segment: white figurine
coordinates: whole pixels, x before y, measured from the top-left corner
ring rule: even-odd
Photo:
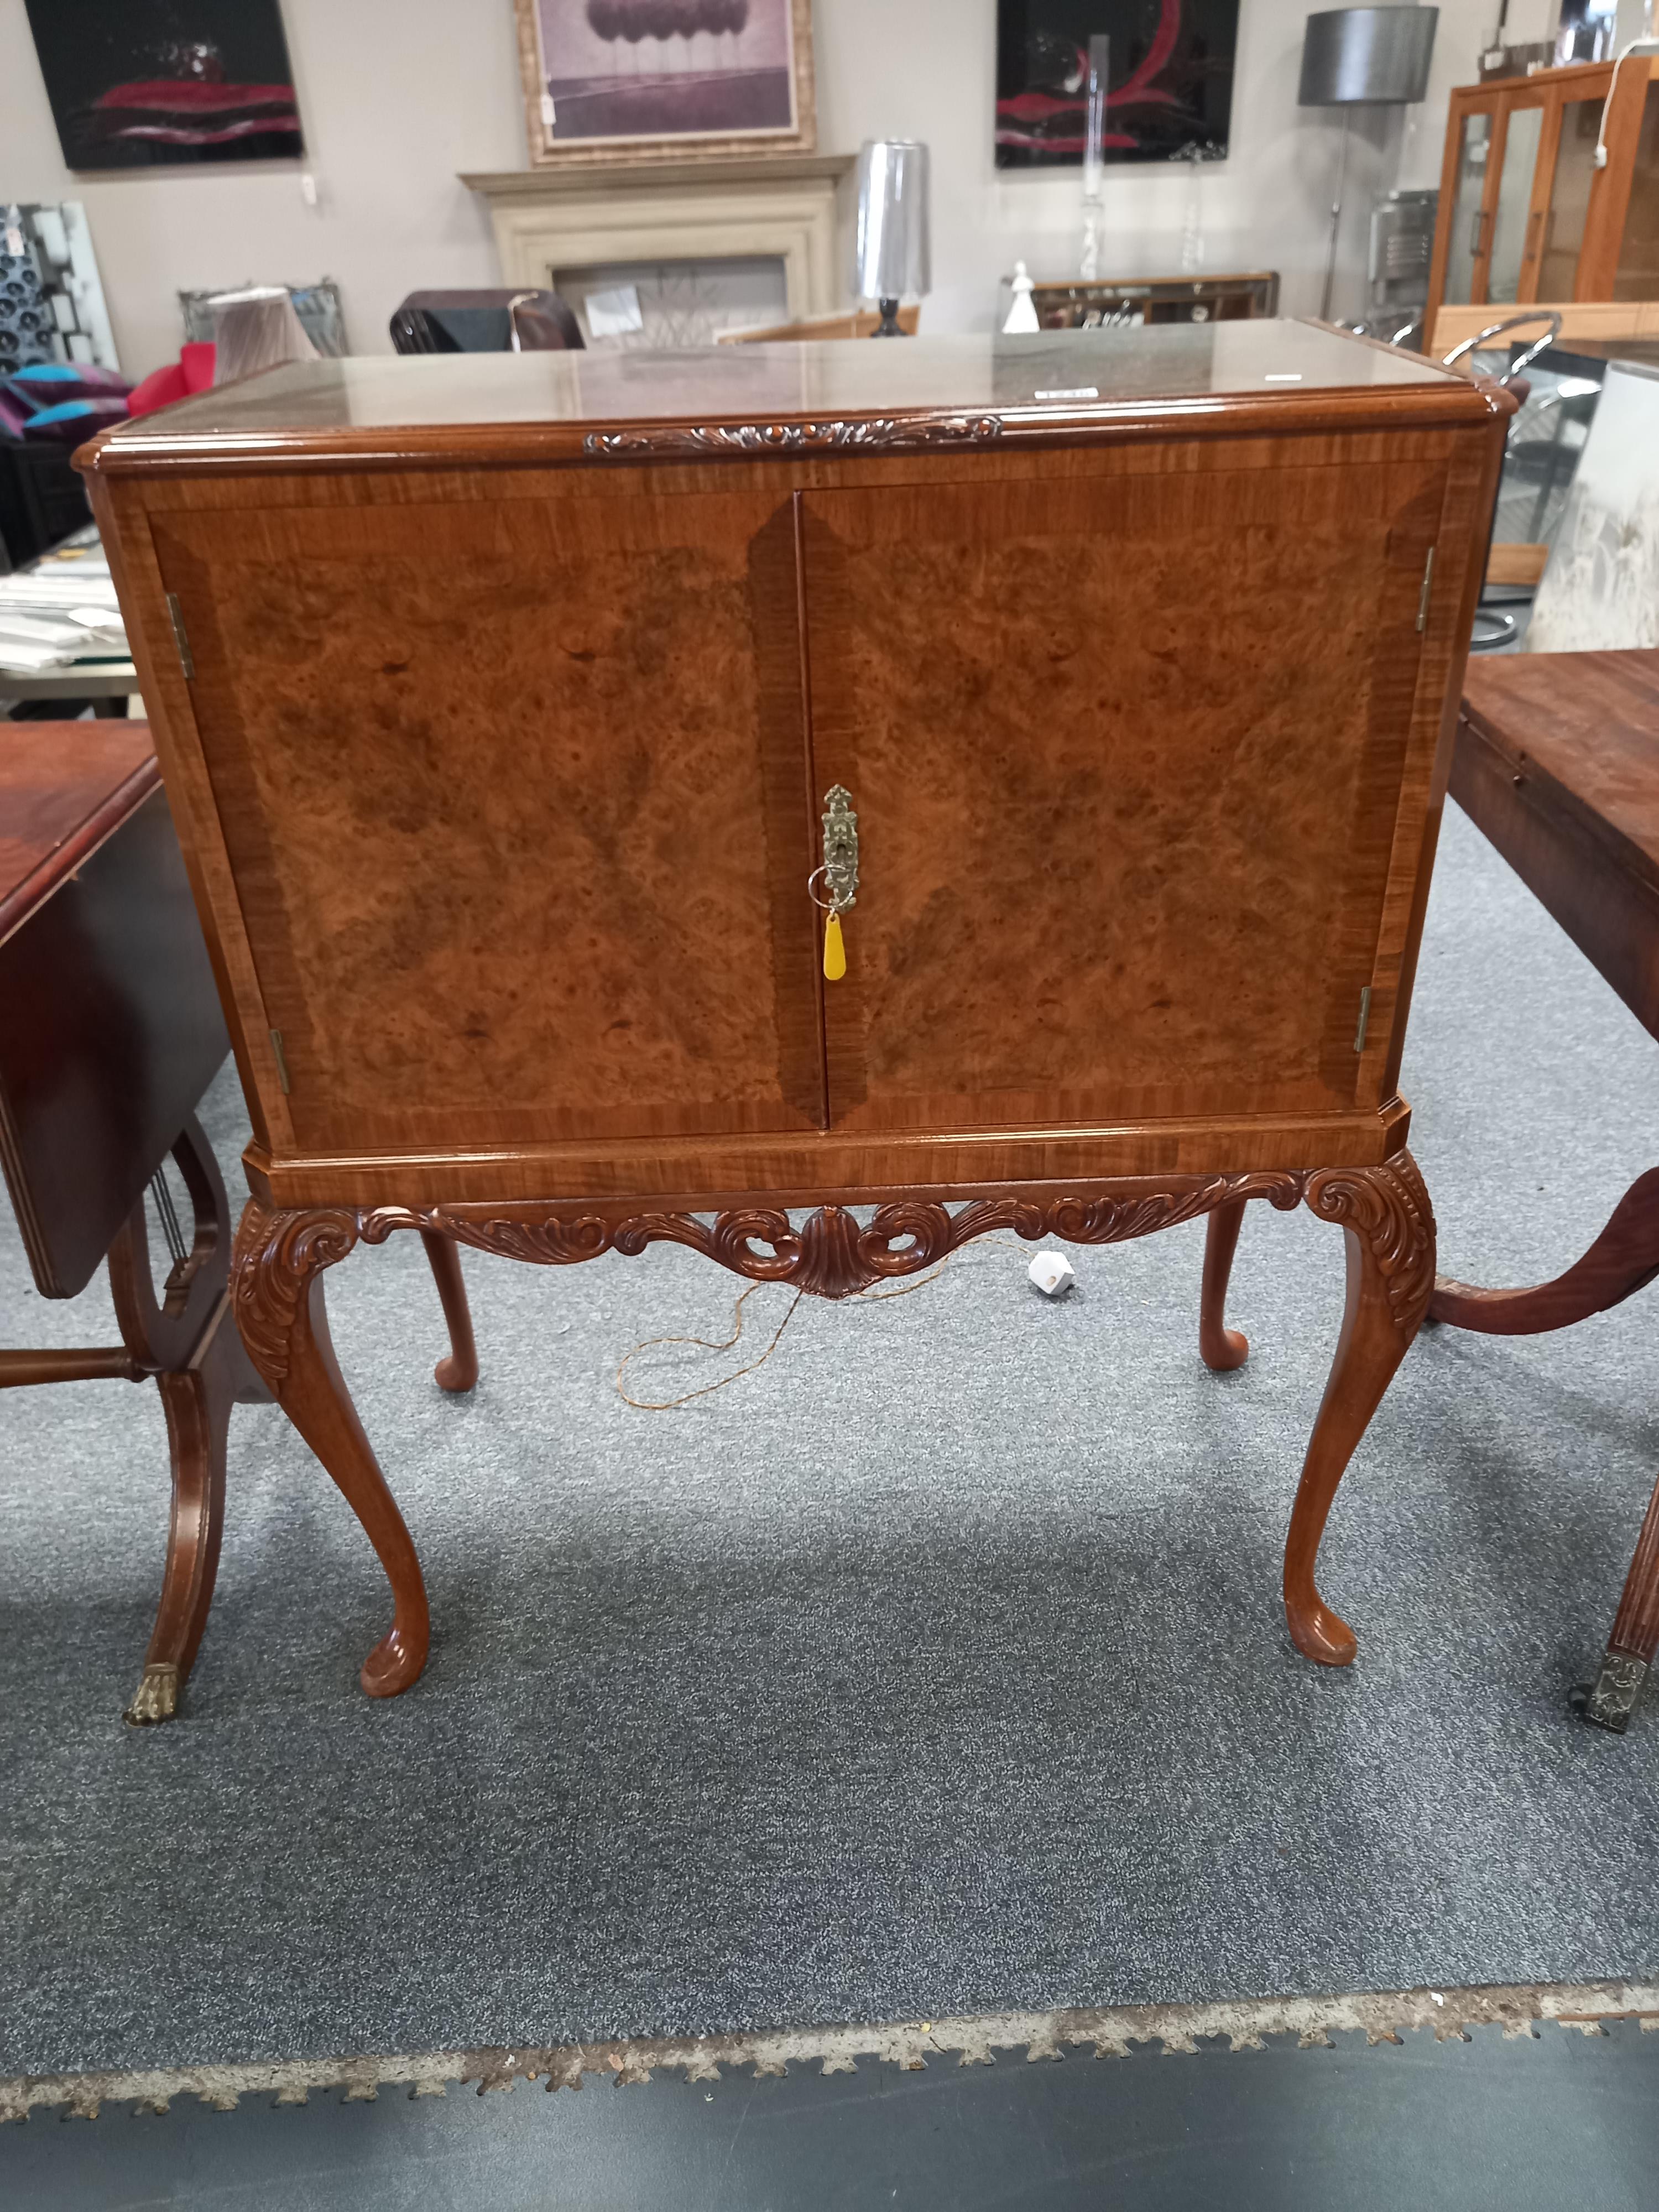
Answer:
[[[1002,328],[1006,334],[1034,333],[1041,330],[1032,296],[1033,284],[1025,263],[1021,259],[1017,264],[1012,283],[1012,298],[1009,312]]]

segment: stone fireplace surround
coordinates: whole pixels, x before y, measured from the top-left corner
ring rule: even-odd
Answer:
[[[551,288],[557,270],[621,263],[684,264],[703,261],[775,256],[782,264],[790,320],[829,314],[845,304],[847,284],[838,251],[838,186],[854,165],[852,155],[775,154],[738,158],[462,175],[461,181],[488,202],[505,285]]]

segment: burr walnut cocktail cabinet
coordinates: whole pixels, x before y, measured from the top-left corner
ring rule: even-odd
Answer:
[[[553,1265],[672,1238],[738,1271],[836,1297],[920,1269],[988,1229],[1107,1243],[1208,1214],[1200,1348],[1214,1367],[1244,1357],[1220,1310],[1244,1204],[1307,1205],[1348,1233],[1348,1309],[1292,1515],[1284,1585],[1291,1634],[1311,1659],[1345,1664],[1355,1640],[1315,1589],[1314,1555],[1340,1475],[1422,1317],[1433,1283],[1433,1228],[1395,1080],[1464,653],[1510,401],[1496,391],[1311,324],[1260,322],[1022,337],[323,362],[282,369],[113,431],[85,455],[253,1116],[234,1304],[250,1356],[359,1516],[391,1578],[396,1620],[362,1669],[367,1690],[392,1695],[419,1674],[428,1638],[420,1565],[328,1346],[321,1271],[399,1229]]]

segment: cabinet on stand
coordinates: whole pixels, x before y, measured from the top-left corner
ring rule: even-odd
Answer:
[[[1349,1308],[1294,1509],[1284,1586],[1291,1636],[1312,1659],[1346,1664],[1355,1638],[1315,1589],[1314,1555],[1340,1474],[1420,1321],[1434,1281],[1433,1227],[1396,1079],[1455,711],[1509,400],[1494,389],[1319,326],[1257,320],[1029,337],[319,362],[282,369],[106,435],[87,459],[254,1118],[233,1299],[249,1355],[359,1515],[392,1582],[396,1620],[362,1670],[372,1693],[405,1689],[425,1662],[428,1620],[418,1559],[329,1350],[321,1285],[355,1246],[404,1231],[556,1266],[672,1239],[741,1273],[836,1297],[919,1270],[989,1229],[1109,1243],[1207,1215],[1201,1349],[1216,1367],[1244,1356],[1221,1316],[1228,1261],[1248,1201],[1307,1206],[1348,1233]]]

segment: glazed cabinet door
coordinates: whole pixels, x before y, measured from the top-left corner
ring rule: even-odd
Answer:
[[[471,495],[442,499],[420,478],[319,479],[151,516],[160,569],[190,642],[193,720],[234,874],[264,1006],[243,1017],[281,1033],[295,1141],[314,1152],[817,1127],[823,1115],[813,921],[799,890],[811,859],[793,518],[786,495],[539,495],[513,478],[473,479]]]
[[[1571,98],[1559,94],[1552,103],[1552,129],[1547,136],[1544,158],[1547,162],[1537,276],[1532,290],[1521,295],[1548,302],[1570,301],[1577,296],[1579,270],[1593,195],[1598,176],[1594,157],[1600,136],[1606,87],[1592,91],[1575,91]]]
[[[1521,92],[1507,96],[1502,110],[1485,289],[1480,296],[1493,305],[1506,305],[1538,297],[1535,287],[1540,244],[1548,209],[1549,159],[1540,160],[1545,150],[1547,115],[1553,138],[1556,107],[1544,91]]]
[[[1498,109],[1495,95],[1470,96],[1455,92],[1449,123],[1427,325],[1431,329],[1434,311],[1440,303],[1462,304],[1485,300],[1497,171],[1492,155]]]
[[[1119,1123],[1144,1117],[1338,1111],[1363,1104],[1356,1043],[1363,990],[1371,985],[1423,642],[1417,621],[1445,481],[1443,462],[1228,467],[1221,452],[1188,449],[1161,471],[803,495],[815,788],[845,786],[857,821],[860,879],[842,925],[848,974],[825,987],[831,1126],[950,1128]]]

